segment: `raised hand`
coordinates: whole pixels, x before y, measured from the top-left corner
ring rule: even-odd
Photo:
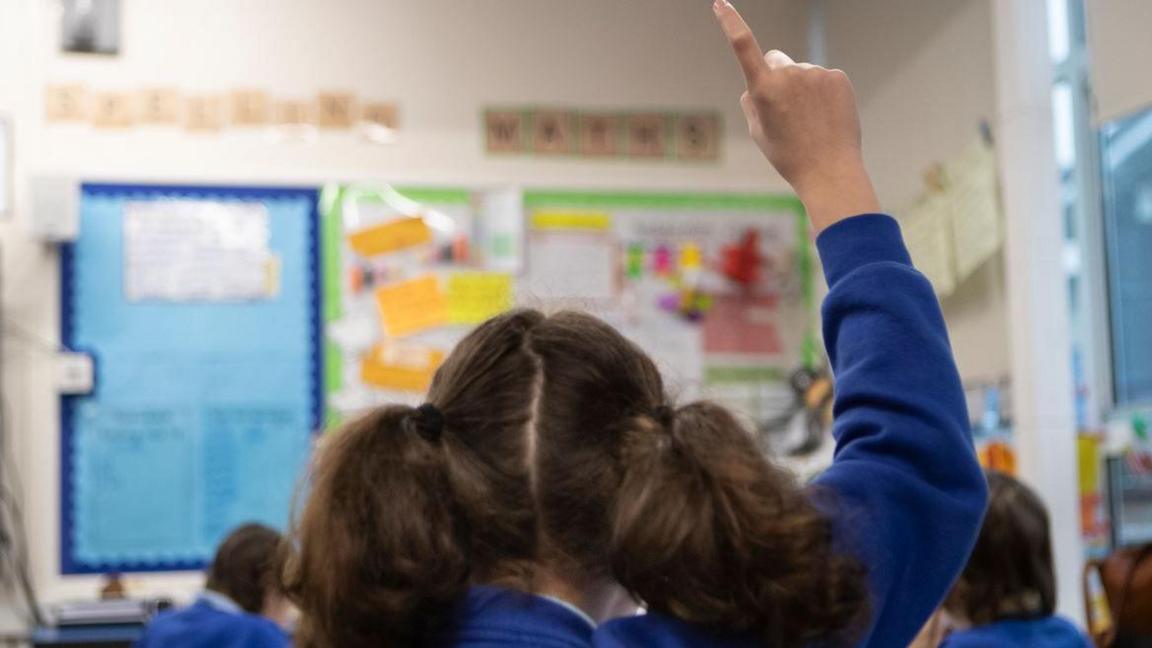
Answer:
[[[740,100],[753,138],[767,159],[792,186],[805,204],[814,227],[819,231],[842,219],[859,214],[879,211],[879,204],[863,163],[859,118],[852,84],[843,72],[805,63],[797,63],[778,49],[764,53],[751,30],[728,0],[714,0],[714,11],[733,48],[748,85]]]

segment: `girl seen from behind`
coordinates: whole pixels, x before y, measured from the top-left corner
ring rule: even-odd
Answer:
[[[483,324],[461,342],[437,373],[424,406],[378,409],[333,435],[319,453],[284,580],[302,612],[297,640],[301,646],[712,646],[905,645],[946,593],[971,547],[984,506],[984,485],[967,434],[966,406],[933,289],[912,267],[895,221],[881,213],[861,160],[859,128],[851,85],[841,72],[794,63],[778,51],[765,57],[733,8],[717,0],[716,12],[738,53],[751,89],[744,103],[756,143],[804,201],[815,230],[830,289],[824,308],[824,336],[837,380],[835,465],[807,489],[762,455],[732,413],[713,403],[675,404],[649,356],[605,323],[585,314],[514,311]],[[650,614],[629,618],[640,601]]]
[[[955,629],[941,644],[948,648],[1016,647],[1043,648],[1089,648],[1092,644],[1072,623],[1056,615],[1056,586],[1047,510],[1034,492],[1018,480],[999,472],[988,472],[989,493],[988,510],[975,547],[967,565],[944,605],[945,624]]]

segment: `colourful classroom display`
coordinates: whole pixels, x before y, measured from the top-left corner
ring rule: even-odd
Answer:
[[[394,401],[417,403],[438,362],[472,326],[517,304],[549,309],[574,307],[592,310],[647,348],[683,395],[705,394],[725,400],[756,420],[788,394],[785,379],[796,368],[815,364],[815,310],[812,291],[810,242],[802,210],[795,198],[757,195],[528,192],[499,212],[489,192],[454,189],[332,186],[325,189],[324,209],[327,339],[327,399],[331,423],[372,406]],[[428,233],[428,237],[388,237],[389,245],[364,246],[363,233],[393,231],[400,225]],[[468,246],[469,254],[452,253],[460,244]],[[381,361],[381,348],[394,360]]]
[[[204,565],[222,536],[238,524],[254,520],[285,527],[294,489],[321,420],[322,409],[316,189],[84,185],[80,202],[80,237],[63,249],[62,340],[66,346],[95,356],[96,390],[88,395],[62,398],[61,565],[63,573],[195,569]],[[165,253],[172,232],[162,232],[166,220],[179,225],[181,237],[196,238],[199,252],[212,253],[240,277],[272,259],[278,260],[277,290],[271,293],[227,293],[237,298],[219,299],[206,292],[202,297]],[[193,214],[161,221],[134,232],[127,217],[139,205],[166,205],[187,208]],[[165,269],[166,283],[139,299],[132,299],[125,288],[133,273],[153,274]],[[243,234],[248,246],[238,252],[227,237]]]
[[[756,420],[777,405],[792,369],[814,363],[810,243],[798,202],[788,197],[679,194],[532,192],[498,201],[487,191],[333,186],[325,190],[84,185],[80,238],[64,252],[63,342],[96,358],[97,390],[62,402],[62,569],[66,574],[200,568],[221,536],[236,524],[252,519],[283,527],[316,432],[377,404],[420,401],[437,367],[471,327],[518,304],[545,309],[585,308],[607,320],[651,353],[681,398],[704,396],[724,401]],[[226,269],[205,282],[200,257]],[[743,264],[738,281],[727,267],[735,249]]]

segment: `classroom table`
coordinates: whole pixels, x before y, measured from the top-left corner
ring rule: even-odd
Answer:
[[[139,624],[118,624],[116,625],[64,627],[41,627],[36,629],[31,636],[31,645],[37,648],[130,648],[142,634],[144,626]]]

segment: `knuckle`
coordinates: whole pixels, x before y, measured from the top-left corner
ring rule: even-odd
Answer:
[[[768,103],[771,99],[773,93],[769,87],[769,83],[763,83],[758,85],[750,91],[750,99],[754,104],[761,105]]]

